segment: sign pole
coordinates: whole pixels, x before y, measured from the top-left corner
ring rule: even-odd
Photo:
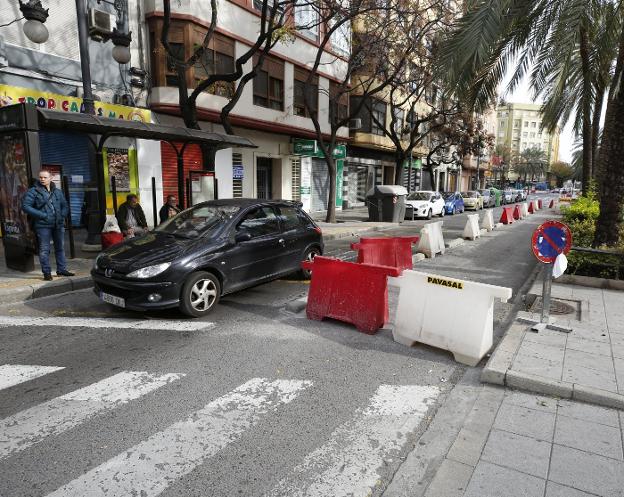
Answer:
[[[540,322],[544,324],[549,324],[550,316],[550,310],[551,294],[553,271],[553,263],[546,263],[543,283],[542,298],[542,309],[541,318]]]

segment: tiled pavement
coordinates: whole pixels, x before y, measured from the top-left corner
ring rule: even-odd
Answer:
[[[535,395],[494,386],[484,385],[452,446],[425,492],[425,497],[580,497],[585,496],[618,497],[624,496],[623,412],[579,402]]]

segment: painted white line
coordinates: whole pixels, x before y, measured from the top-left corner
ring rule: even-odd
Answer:
[[[262,415],[294,400],[302,390],[311,385],[309,381],[285,380],[270,381],[260,378],[254,378],[226,395],[211,402],[185,420],[174,424],[88,472],[52,493],[47,497],[91,497],[102,496],[113,497],[134,495],[148,497],[156,496],[177,480],[194,470],[198,465],[238,438],[261,419]]]
[[[29,365],[7,365],[0,365],[0,390],[2,390],[16,385],[48,374],[57,371],[64,369],[64,367]]]
[[[139,320],[133,319],[99,318],[61,317],[34,317],[12,316],[0,316],[0,326],[30,327],[34,326],[53,327],[105,328],[106,329],[133,329],[163,331],[198,331],[214,327],[215,323],[195,320]]]
[[[48,436],[60,434],[76,426],[87,419],[103,411],[112,409],[140,397],[184,376],[183,374],[173,374],[155,375],[145,372],[121,372],[104,380],[35,406],[0,421],[0,459],[4,458],[38,443]]]
[[[279,482],[267,495],[271,497],[283,496],[296,497],[362,497],[371,495],[380,476],[377,470],[407,442],[407,435],[417,428],[428,409],[440,392],[437,387],[425,386],[399,386],[381,385],[367,407],[332,433],[327,443],[307,455],[302,463],[293,469],[291,474]]]

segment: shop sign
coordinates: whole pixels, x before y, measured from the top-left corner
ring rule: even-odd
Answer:
[[[232,167],[233,175],[233,179],[242,180],[244,177],[244,166],[242,165],[233,165]]]
[[[421,169],[422,167],[422,160],[420,159],[411,159],[411,161],[409,160],[405,160],[402,167],[406,168],[410,167],[413,169]]]
[[[303,195],[310,195],[311,193],[311,187],[309,186],[301,186],[300,189],[300,194]]]
[[[336,162],[336,207],[342,208],[343,202],[343,180],[344,160],[339,158]]]
[[[0,85],[0,107],[22,103],[28,103],[44,109],[65,112],[70,112],[79,113],[84,112],[83,102],[81,98],[57,94],[41,91],[35,89],[18,87],[7,85]],[[97,101],[94,104],[97,117],[137,121],[147,123],[151,122],[151,110],[114,104]]]
[[[311,156],[317,154],[317,144],[316,140],[299,139],[295,139],[293,143],[293,150],[294,154],[298,155],[302,155]]]

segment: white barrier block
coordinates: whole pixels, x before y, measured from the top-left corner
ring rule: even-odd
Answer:
[[[521,204],[522,208],[522,214],[523,218],[525,218],[529,216],[528,203],[525,202]]]
[[[479,218],[478,214],[471,214],[467,216],[467,221],[465,227],[463,231],[463,238],[473,240],[481,236],[479,225]]]
[[[409,270],[405,270],[402,276],[397,278],[388,278],[389,284],[399,288],[399,294],[393,333],[394,340],[408,346],[418,342],[451,351],[458,362],[474,367],[492,347],[493,339],[493,309],[494,299],[498,298],[505,303],[512,295],[513,289],[451,278]],[[451,305],[453,312],[448,312]]]
[[[539,205],[537,200],[533,200],[532,203],[533,201],[533,208],[534,212],[537,212],[539,209]]]
[[[436,222],[428,223],[421,229],[419,242],[417,251],[424,254],[430,258],[434,258],[437,253],[444,254],[445,250],[445,245],[442,230],[443,221],[438,221]]]
[[[482,225],[488,232],[494,230],[495,226],[493,219],[493,212],[492,210],[488,210],[484,212],[484,213],[482,221]]]

